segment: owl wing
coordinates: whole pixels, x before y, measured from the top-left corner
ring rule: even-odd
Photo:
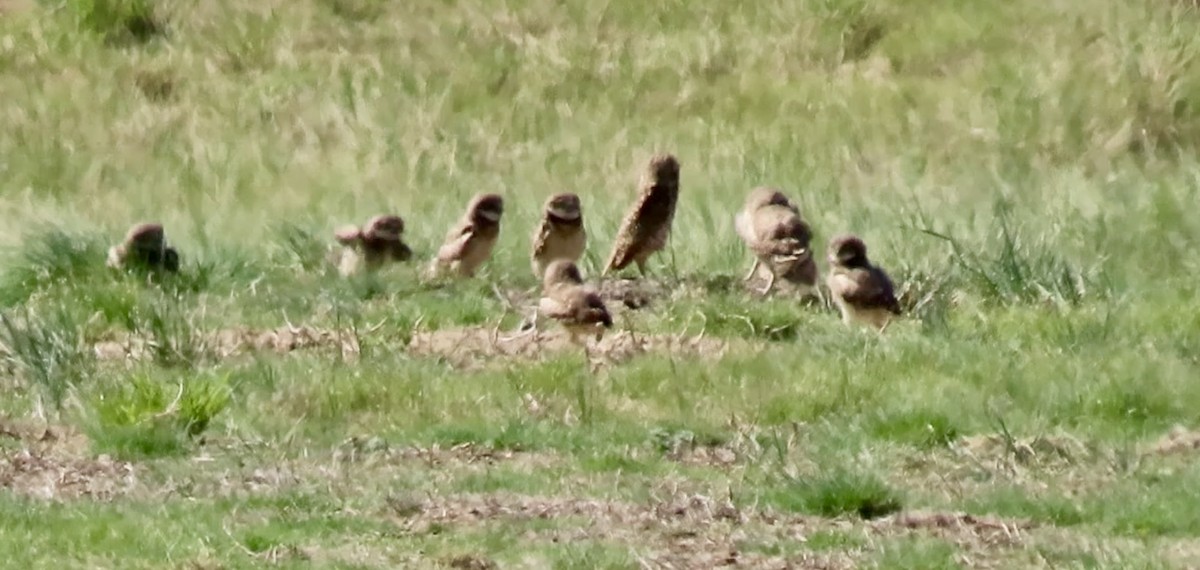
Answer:
[[[646,195],[641,195],[639,200],[629,211],[623,219],[616,235],[616,241],[604,271],[606,273],[613,270],[620,270],[627,266],[633,259],[633,255],[640,242],[635,234],[638,216],[646,199]]]
[[[402,262],[409,260],[412,256],[412,249],[400,240],[389,245],[388,252],[390,256],[393,260]]]
[[[864,308],[881,308],[886,309],[895,314],[900,314],[899,304],[894,294],[894,289],[890,280],[885,273],[875,267],[868,269],[857,269],[845,272],[838,272],[832,275],[829,281],[831,291],[853,306]]]
[[[451,261],[461,257],[465,249],[475,234],[473,224],[465,223],[448,234],[446,242],[439,250],[437,257],[443,261]]]
[[[544,218],[535,231],[532,242],[532,253],[535,257],[544,254],[547,243],[547,239],[551,231],[550,224]]]
[[[361,229],[356,226],[343,226],[334,231],[334,235],[337,242],[345,246],[352,246],[356,244],[361,240],[362,234]]]
[[[810,232],[806,224],[789,208],[781,206],[762,207],[755,212],[751,221],[753,225],[752,231],[755,239],[751,246],[757,255],[774,257],[778,256],[789,257],[803,256],[809,253]]]
[[[737,213],[734,217],[734,229],[737,234],[746,244],[752,248],[757,240],[754,234],[753,219],[753,213],[743,210]]]
[[[539,299],[538,310],[541,314],[549,318],[557,320],[569,319],[574,317],[575,313],[569,302],[561,297],[557,291],[550,291]]]

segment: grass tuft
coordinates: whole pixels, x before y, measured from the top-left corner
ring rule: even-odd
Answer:
[[[879,477],[873,474],[845,469],[839,469],[809,477],[791,478],[783,485],[768,492],[766,498],[769,503],[788,511],[816,514],[828,517],[847,515],[856,515],[864,519],[878,518],[899,511],[902,507],[902,501],[898,493]]]
[[[108,42],[114,44],[134,43],[139,44],[145,43],[157,37],[165,36],[167,32],[167,23],[156,10],[158,3],[154,0],[68,0],[67,5],[72,12],[80,29],[100,35]]]
[[[189,450],[191,439],[201,435],[211,424],[212,420],[228,406],[232,394],[227,376],[208,373],[180,378],[175,386],[145,371],[131,376],[118,386],[111,386],[97,392],[91,402],[91,417],[89,435],[96,450],[130,458],[168,457],[184,454]]]
[[[15,258],[7,261],[0,284],[0,306],[9,307],[24,302],[42,290],[52,288],[70,288],[77,282],[85,280],[90,275],[104,268],[106,249],[102,242],[94,236],[50,228],[27,235],[20,246]]]
[[[0,313],[0,353],[7,362],[8,368],[39,389],[41,396],[55,408],[61,408],[70,391],[89,377],[93,369],[95,359],[84,339],[84,331],[78,319],[61,307],[54,307],[39,313],[24,307],[23,311],[19,309]]]

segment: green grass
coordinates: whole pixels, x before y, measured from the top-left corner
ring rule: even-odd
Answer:
[[[1186,566],[1199,525],[1195,470],[1187,460],[1142,453],[1172,427],[1200,425],[1200,288],[1194,278],[1200,222],[1189,213],[1200,200],[1200,13],[1188,2],[879,1],[603,3],[319,0],[259,3],[120,0],[0,1],[0,375],[0,442],[1,547],[22,567],[260,567],[462,566],[628,568],[647,560],[706,567],[730,555],[882,568],[1032,567],[1167,568]],[[682,189],[671,247],[650,264],[667,293],[617,318],[617,327],[654,338],[701,339],[706,354],[660,350],[587,371],[578,350],[530,358],[417,353],[408,346],[421,336],[468,327],[514,331],[536,291],[526,258],[539,206],[551,192],[579,192],[590,238],[583,273],[599,273],[644,161],[657,151],[673,151],[682,163]],[[813,226],[818,254],[835,233],[857,232],[894,279],[909,317],[880,336],[846,329],[832,310],[782,294],[761,300],[740,285],[750,259],[731,221],[750,187],[782,187]],[[472,194],[485,190],[505,195],[500,245],[477,279],[430,284],[419,273]],[[326,258],[336,227],[385,212],[403,215],[415,261],[371,276],[341,279]],[[183,260],[178,275],[109,270],[105,252],[132,223],[159,219]],[[1037,523],[1012,544],[974,542],[963,531],[897,530],[886,521],[896,511],[954,511]],[[293,351],[232,351],[219,339],[291,327],[320,331],[335,339]],[[143,340],[138,361],[97,357],[92,347],[133,337]],[[108,494],[108,460],[129,462],[136,484]],[[461,498],[479,497],[505,507],[480,519]],[[522,500],[559,505],[543,516],[521,516]],[[63,432],[56,441],[41,440],[45,424]],[[991,448],[970,445],[990,434],[1002,436]],[[443,517],[423,503],[449,500]]]

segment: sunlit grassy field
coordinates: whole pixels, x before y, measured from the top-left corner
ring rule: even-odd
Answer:
[[[0,490],[0,551],[11,568],[715,568],[1191,568],[1200,559],[1200,296],[1200,217],[1200,11],[1184,0],[1055,1],[853,0],[659,2],[230,0],[0,0]],[[649,306],[623,310],[596,365],[561,342],[512,349],[485,339],[513,334],[538,294],[527,251],[542,202],[554,191],[580,194],[590,242],[581,268],[595,283],[646,160],[655,152],[674,152],[683,167],[672,245],[651,263]],[[856,232],[895,281],[907,315],[881,335],[845,327],[833,309],[780,292],[762,299],[740,282],[752,259],[734,232],[733,215],[757,185],[783,188],[813,225],[818,252],[835,233]],[[419,273],[476,192],[499,192],[507,200],[499,246],[475,279],[429,284]],[[342,279],[327,259],[336,227],[385,212],[403,215],[416,260],[375,274]],[[182,256],[181,274],[154,278],[105,268],[105,250],[138,220],[160,220]]]

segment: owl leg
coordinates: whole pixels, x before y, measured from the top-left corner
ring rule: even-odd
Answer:
[[[773,288],[774,283],[776,278],[774,271],[768,272],[767,282],[764,288],[760,292],[761,295],[766,296]]]
[[[815,284],[809,289],[809,293],[814,297],[815,297],[819,305],[823,307],[827,307],[831,305],[828,300],[825,296],[822,288],[819,284]]]
[[[641,259],[635,261],[638,268],[640,274],[642,278],[648,277],[646,266],[646,261]]]
[[[879,334],[883,334],[890,325],[893,319],[889,317],[884,317],[881,322],[879,326]]]
[[[596,374],[598,370],[598,365],[593,362],[591,351],[586,337],[581,344],[582,349],[586,366],[591,374]]]
[[[743,279],[744,282],[750,280],[757,273],[760,266],[760,261],[756,256],[750,270],[747,274]]]
[[[522,322],[517,333],[500,339],[502,342],[507,342],[533,334],[535,343],[540,343],[538,324],[538,318],[539,314],[536,309],[532,316]]]

